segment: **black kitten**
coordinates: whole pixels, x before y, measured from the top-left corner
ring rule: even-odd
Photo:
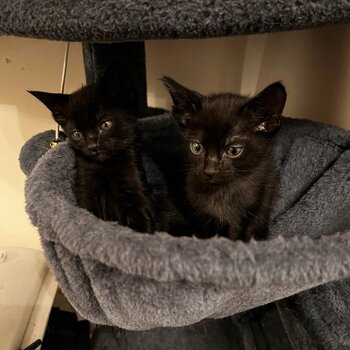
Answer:
[[[87,209],[101,219],[109,221],[118,221],[121,225],[126,225],[140,232],[152,232],[154,228],[153,218],[150,201],[146,196],[134,143],[135,135],[136,116],[138,115],[136,95],[127,79],[127,72],[116,71],[109,69],[100,82],[95,85],[86,86],[69,95],[33,91],[29,92],[36,97],[49,108],[56,122],[61,125],[71,145],[76,151],[76,159],[77,173],[75,191],[78,206]],[[117,79],[118,85],[114,84]]]
[[[173,115],[177,121],[187,146],[188,166],[186,177],[186,198],[191,208],[198,233],[204,238],[217,234],[233,239],[248,241],[253,237],[257,239],[266,239],[268,232],[268,223],[273,199],[276,193],[278,178],[272,159],[272,144],[273,136],[280,126],[280,117],[286,101],[286,92],[284,86],[278,82],[271,85],[252,98],[226,93],[205,96],[186,88],[166,76],[163,80],[173,99]]]

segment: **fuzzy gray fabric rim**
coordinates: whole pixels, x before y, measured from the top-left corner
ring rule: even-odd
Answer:
[[[60,243],[73,254],[100,262],[111,267],[115,267],[128,274],[163,281],[176,281],[187,280],[193,283],[209,283],[228,288],[245,288],[257,283],[263,287],[283,283],[287,275],[289,282],[304,283],[312,276],[318,276],[318,282],[322,283],[350,276],[350,254],[346,254],[350,247],[350,231],[331,235],[314,237],[302,236],[287,238],[280,236],[268,241],[252,241],[248,245],[239,241],[234,242],[218,237],[207,240],[185,237],[175,238],[166,233],[146,234],[135,234],[131,229],[98,219],[93,214],[76,206],[71,192],[68,197],[56,186],[49,172],[47,177],[41,177],[47,167],[56,173],[59,179],[72,185],[74,170],[74,154],[67,143],[61,143],[56,149],[48,151],[39,161],[28,178],[26,186],[27,197],[37,198],[32,205],[27,204],[27,210],[38,227],[45,226],[49,220],[54,236],[45,238]],[[266,269],[264,262],[272,259],[281,267],[272,274]],[[44,183],[51,188],[50,197],[44,196],[40,189]],[[310,254],[311,258],[297,252],[312,251],[319,254]],[[46,212],[48,206],[55,215],[48,218]],[[63,207],[67,216],[62,219],[59,215]],[[245,261],[238,274],[237,268],[241,261]],[[338,261],[338,256],[347,257],[345,261]],[[62,174],[58,173],[63,167],[67,168]],[[40,173],[41,182],[36,181]],[[82,221],[86,228],[82,232]],[[145,251],[152,256],[151,261]],[[65,163],[60,163],[60,159],[64,159]],[[318,261],[317,255],[323,257]]]
[[[53,136],[53,132],[45,132],[35,136],[23,146],[20,157],[21,167],[28,177],[25,185],[26,209],[34,225],[38,227],[46,257],[69,301],[83,316],[96,323],[115,325],[124,328],[137,330],[163,326],[183,326],[197,322],[206,317],[223,317],[283,298],[328,282],[350,277],[350,239],[349,220],[340,220],[343,212],[348,212],[350,200],[349,172],[350,146],[350,133],[340,129],[308,121],[285,119],[276,141],[275,149],[277,162],[282,165],[282,187],[284,195],[275,207],[271,229],[274,238],[260,242],[253,241],[247,244],[216,237],[206,240],[185,237],[175,238],[166,233],[140,234],[114,223],[102,221],[87,211],[77,207],[72,189],[74,178],[74,153],[67,143],[62,143],[55,149],[48,151],[48,145]],[[173,119],[167,115],[140,121],[145,141],[154,142],[157,133],[169,139],[175,134]],[[299,162],[298,155],[308,157],[312,157],[301,162],[299,178],[293,173]],[[325,208],[324,201],[329,199],[329,203]],[[138,317],[131,311],[136,308]],[[319,169],[313,168],[319,163]],[[286,159],[286,149],[289,155]]]

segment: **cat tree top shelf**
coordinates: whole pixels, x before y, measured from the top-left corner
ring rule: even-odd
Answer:
[[[0,34],[58,40],[100,42],[133,41],[151,39],[184,38],[202,38],[282,31],[350,22],[350,2],[346,0],[201,0],[96,0],[48,0],[44,1],[36,0],[2,0],[0,4]]]

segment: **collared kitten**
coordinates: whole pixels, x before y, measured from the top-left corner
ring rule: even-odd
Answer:
[[[272,159],[272,146],[273,136],[279,128],[281,115],[286,101],[286,92],[284,86],[278,82],[270,85],[253,98],[227,93],[221,93],[204,96],[181,85],[170,78],[164,76],[163,81],[169,91],[173,101],[173,114],[179,126],[186,145],[188,161],[186,173],[186,199],[191,210],[191,217],[199,236],[205,238],[216,234],[235,240],[249,241],[253,237],[257,239],[267,239],[269,217],[278,182],[278,175]]]

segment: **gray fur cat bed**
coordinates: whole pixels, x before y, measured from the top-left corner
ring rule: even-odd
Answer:
[[[275,301],[328,282],[350,277],[350,133],[341,129],[303,120],[285,119],[275,142],[275,158],[281,173],[280,194],[273,212],[270,240],[246,244],[217,237],[205,240],[186,237],[176,238],[164,233],[140,234],[118,224],[99,220],[86,210],[76,207],[72,187],[74,179],[74,153],[67,143],[63,143],[51,151],[48,145],[54,133],[46,131],[34,137],[25,144],[21,152],[20,161],[24,173],[28,176],[25,191],[27,211],[34,225],[38,227],[46,257],[65,295],[80,314],[93,322],[135,330],[150,329],[156,327],[189,325],[206,318],[220,318]],[[176,152],[179,140],[175,124],[168,114],[139,121],[143,144],[159,144],[158,152]],[[161,178],[154,167],[147,165],[150,182],[160,182]]]

